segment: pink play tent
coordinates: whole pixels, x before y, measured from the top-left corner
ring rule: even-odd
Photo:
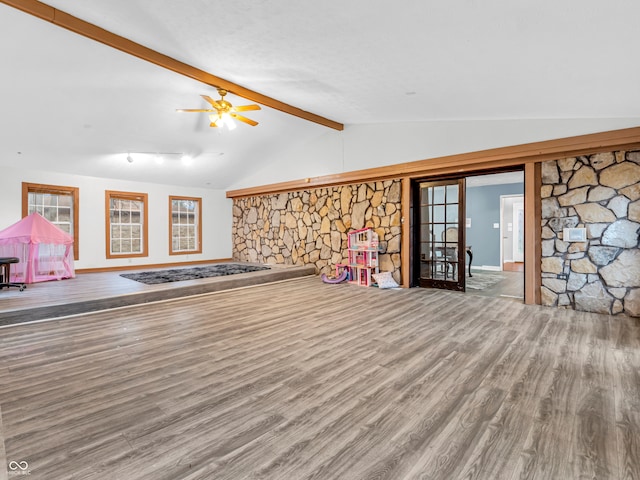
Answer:
[[[0,232],[0,257],[19,257],[19,263],[11,264],[11,282],[31,283],[75,277],[73,250],[74,238],[37,213],[33,213],[18,222],[1,231]]]

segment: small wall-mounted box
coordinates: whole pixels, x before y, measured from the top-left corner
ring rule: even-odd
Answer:
[[[563,228],[563,242],[587,242],[586,235],[586,228]]]

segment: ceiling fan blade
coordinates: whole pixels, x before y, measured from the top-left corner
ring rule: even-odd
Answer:
[[[209,103],[215,108],[218,109],[219,107],[219,106],[218,102],[214,100],[210,97],[206,95],[201,95],[201,97],[207,101]]]
[[[252,126],[255,126],[259,123],[255,121],[243,116],[234,113],[230,113],[230,116],[238,120],[248,124]]]
[[[261,110],[261,106],[254,104],[250,105],[238,106],[232,108],[237,112],[247,111],[256,110]]]
[[[217,110],[209,109],[178,109],[175,111],[180,112],[213,112]]]

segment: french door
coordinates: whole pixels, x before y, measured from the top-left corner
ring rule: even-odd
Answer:
[[[414,190],[414,211],[416,216],[414,232],[416,236],[414,244],[417,248],[414,255],[414,271],[417,275],[417,282],[420,286],[465,291],[465,203],[465,179],[416,182]]]

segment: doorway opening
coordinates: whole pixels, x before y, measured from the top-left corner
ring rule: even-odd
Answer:
[[[500,211],[501,253],[501,266],[503,271],[524,271],[524,195],[520,194],[514,195],[500,195]]]
[[[468,280],[466,292],[484,296],[506,298],[524,302],[524,171],[509,172],[468,177],[466,194],[467,200],[467,243],[473,246],[474,260],[471,272],[473,277]]]
[[[519,301],[524,301],[524,171],[497,172],[445,179],[427,179],[413,183],[412,207],[413,211],[412,286],[451,289],[486,296],[510,298]]]

